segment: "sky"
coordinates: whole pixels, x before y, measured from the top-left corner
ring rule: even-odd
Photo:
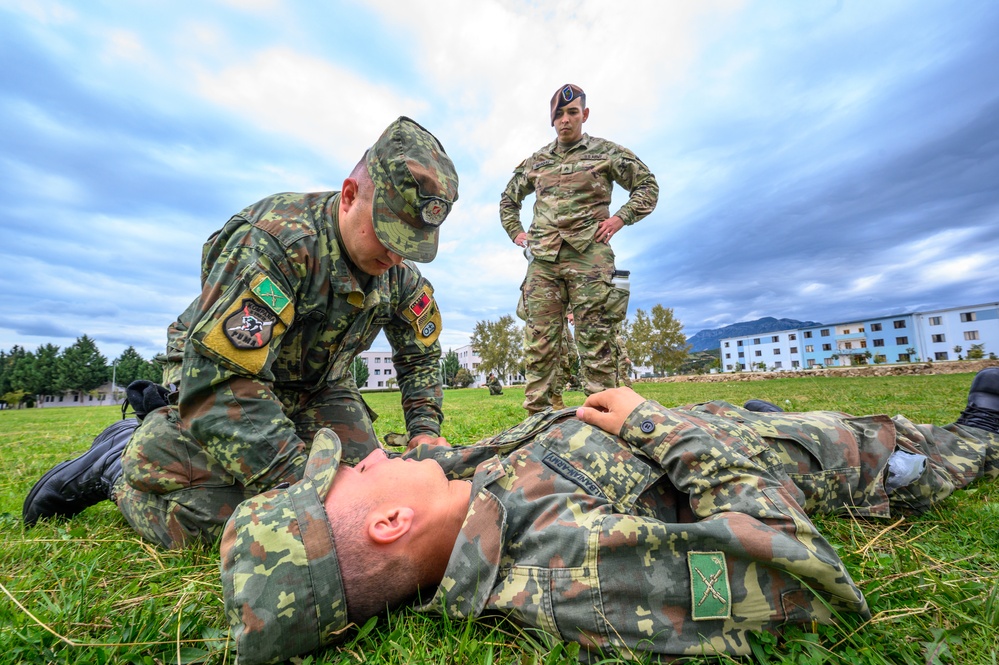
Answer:
[[[548,117],[551,94],[569,81],[585,89],[590,113],[583,131],[627,146],[651,168],[662,188],[655,212],[613,238],[618,268],[631,270],[631,314],[658,304],[672,308],[688,334],[765,316],[834,323],[862,317],[999,301],[999,2],[647,0],[325,0],[134,0],[130,2],[0,0],[0,322],[0,349],[70,344],[88,334],[110,360],[132,345],[147,359],[164,348],[167,327],[199,292],[201,246],[233,213],[274,192],[337,190],[365,149],[400,114],[414,118],[438,137],[458,168],[460,198],[444,225],[437,260],[420,268],[434,285],[444,320],[443,349],[466,345],[476,322],[513,313],[527,263],[499,225],[498,198],[519,161],[555,138]],[[628,193],[617,188],[612,211],[625,202]],[[530,225],[531,196],[521,216]]]

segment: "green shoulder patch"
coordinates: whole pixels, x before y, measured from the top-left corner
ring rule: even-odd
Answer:
[[[726,560],[722,552],[688,552],[688,560],[691,594],[691,614],[694,621],[705,620],[727,619],[731,617],[732,601]]]
[[[259,298],[261,302],[269,308],[280,317],[282,313],[291,301],[271,279],[266,276],[262,276],[262,278],[258,277],[251,288],[252,292]]]

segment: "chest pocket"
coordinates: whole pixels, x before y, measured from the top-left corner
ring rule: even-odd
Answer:
[[[544,447],[546,451],[541,461],[550,469],[590,495],[605,498],[617,512],[633,513],[639,497],[665,474],[663,470],[653,466],[635,454],[621,440],[576,419],[570,419],[538,436],[535,443]]]

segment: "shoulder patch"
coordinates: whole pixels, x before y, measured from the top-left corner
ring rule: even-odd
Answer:
[[[687,552],[691,593],[691,615],[694,621],[705,620],[727,619],[731,618],[732,602],[726,559],[723,552]]]
[[[266,363],[269,351],[269,345],[275,336],[281,335],[287,326],[271,309],[258,302],[256,293],[248,290],[216,321],[201,342],[212,354],[234,366],[252,374],[260,372]]]
[[[237,349],[255,349],[265,347],[272,338],[274,323],[278,320],[275,314],[269,309],[261,305],[252,299],[247,298],[242,300],[240,308],[230,314],[225,320],[223,326],[223,333]]]
[[[438,339],[442,326],[442,321],[439,309],[433,297],[433,291],[429,284],[423,284],[422,288],[418,291],[414,298],[408,302],[402,310],[402,314],[414,330],[416,337],[424,346],[429,347]]]
[[[251,288],[252,292],[259,298],[261,302],[275,314],[280,317],[291,301],[271,279],[269,276],[261,275],[256,278]]]

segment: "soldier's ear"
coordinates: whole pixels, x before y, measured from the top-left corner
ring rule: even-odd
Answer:
[[[357,202],[357,197],[359,190],[359,185],[356,179],[349,177],[342,182],[340,206],[344,213]]]
[[[367,533],[370,540],[378,545],[388,545],[395,542],[407,534],[412,529],[415,512],[412,508],[404,506],[385,506],[374,509],[369,515],[367,523]]]
[[[589,113],[589,109],[588,107],[583,109],[582,116],[582,122],[586,122],[588,118]]]

